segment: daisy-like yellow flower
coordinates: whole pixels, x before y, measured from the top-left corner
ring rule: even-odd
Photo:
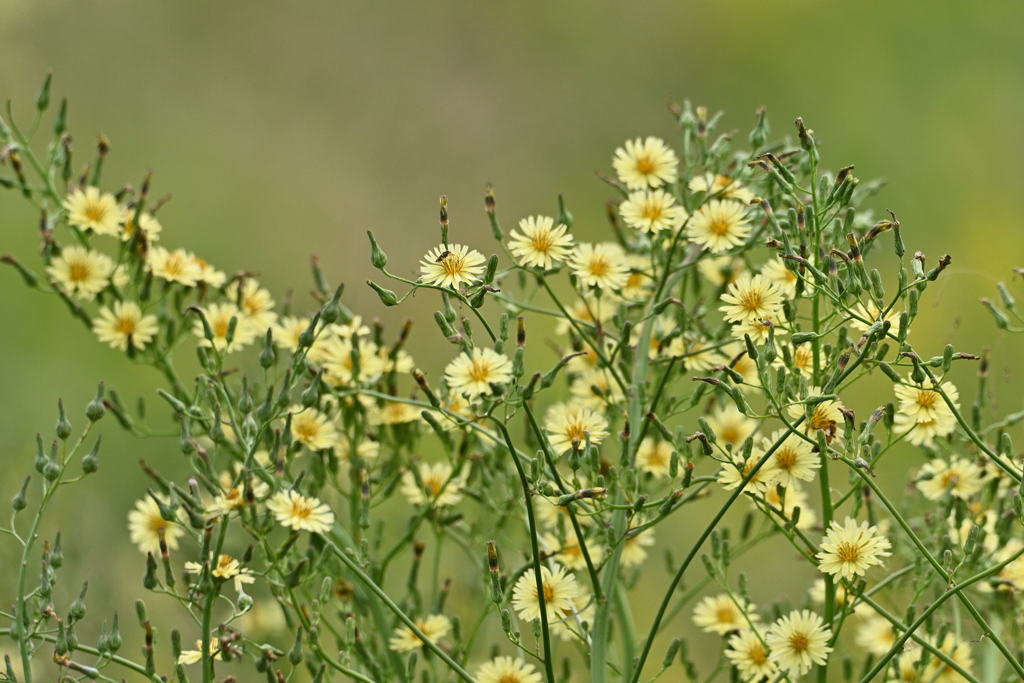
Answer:
[[[844,418],[841,411],[843,404],[837,400],[829,399],[815,404],[811,415],[803,424],[805,433],[816,434],[817,430],[825,431],[829,443],[835,438],[838,432],[838,426],[844,423]],[[797,418],[806,414],[804,403],[793,403],[786,408],[791,418]],[[824,395],[823,390],[819,387],[813,386],[808,388],[808,398]]]
[[[107,286],[114,269],[113,261],[103,253],[75,245],[63,248],[58,256],[54,257],[47,269],[49,276],[68,294],[80,299],[90,301]]]
[[[650,297],[650,289],[653,285],[651,260],[644,256],[636,254],[626,254],[626,265],[628,269],[627,279],[620,291],[623,298],[629,301],[639,301]]]
[[[688,188],[693,192],[704,192],[710,194],[716,194],[723,199],[734,199],[746,204],[755,198],[754,193],[745,187],[740,182],[721,174],[713,176],[710,173],[693,177],[688,184]]]
[[[619,245],[612,243],[600,243],[596,244],[584,243],[578,245],[572,254],[568,265],[582,286],[613,290],[621,289],[629,280],[629,270],[626,264],[625,253]]]
[[[900,655],[893,660],[896,664],[889,664],[894,670],[894,675],[890,674],[886,679],[886,683],[922,683],[925,679],[919,677],[920,662],[921,654],[921,650],[916,650]]]
[[[202,661],[202,641],[198,639],[195,643],[195,650],[182,650],[177,660],[177,664],[186,665],[190,665]],[[223,655],[220,642],[217,637],[211,637],[209,650],[213,659],[223,659]]]
[[[656,188],[675,182],[677,178],[678,159],[674,151],[660,138],[649,136],[642,142],[640,138],[625,141],[624,147],[617,148],[612,164],[616,171],[619,179],[629,190],[639,190],[647,187]]]
[[[791,370],[799,376],[809,377],[813,371],[813,346],[809,343],[802,343],[794,347],[788,344],[783,345],[784,348],[788,348],[793,362]],[[785,363],[782,352],[776,358],[773,364],[776,368],[785,366]],[[823,352],[819,350],[819,367],[825,367],[825,357]]]
[[[310,318],[291,316],[287,316],[282,318],[272,326],[272,335],[275,346],[289,351],[293,353],[297,352],[299,341],[299,337],[309,326],[310,322]]]
[[[857,629],[856,636],[856,644],[868,652],[877,656],[885,655],[895,644],[897,637],[890,622],[879,616],[873,616],[864,620]]]
[[[716,286],[721,287],[726,286],[734,282],[740,277],[748,274],[744,261],[730,256],[702,258],[697,265],[698,270],[704,279]]]
[[[314,345],[316,361],[321,363],[325,371],[324,378],[330,385],[337,386],[352,384],[355,367],[352,357],[354,345],[358,350],[359,360],[357,382],[366,383],[374,381],[385,372],[386,362],[381,356],[378,346],[367,339],[330,337],[321,339],[319,343]]]
[[[759,618],[755,612],[757,608],[749,602],[746,606],[746,610],[742,610],[728,594],[723,593],[713,597],[708,596],[702,599],[695,607],[693,615],[693,622],[705,632],[724,635],[732,631],[749,629],[748,619],[756,622]]]
[[[759,274],[752,277],[743,276],[728,286],[727,291],[720,298],[726,304],[718,308],[725,314],[725,319],[734,322],[745,322],[767,318],[776,320],[783,303],[782,294],[774,284]]]
[[[592,409],[599,409],[609,404],[614,405],[621,405],[624,401],[624,394],[618,383],[614,382],[608,370],[595,368],[574,379],[570,386],[570,391],[573,396],[574,403]]]
[[[573,607],[569,609],[563,610],[560,619],[549,624],[551,634],[565,641],[575,640],[579,638],[582,632],[580,622],[594,623],[595,603],[585,584],[578,584],[579,594],[572,599]]]
[[[969,643],[965,641],[958,641],[954,633],[947,633],[941,645],[937,644],[935,646],[968,673],[973,673],[973,659]],[[965,680],[961,675],[940,659],[933,656],[925,669],[920,680],[935,683],[960,683]]]
[[[378,352],[382,362],[385,373],[411,374],[415,366],[412,356],[403,349],[398,349],[393,358],[391,352],[386,348],[380,348]]]
[[[162,226],[154,215],[144,211],[139,217],[138,223],[138,227],[142,230],[147,241],[151,243],[158,241],[162,230]],[[124,225],[121,235],[122,241],[128,241],[132,239],[135,231],[135,226],[133,222],[133,212],[127,212],[125,216]]]
[[[241,293],[239,297],[239,285],[237,280],[229,284],[225,290],[225,295],[228,300],[238,305],[243,316],[257,329],[262,332],[274,325],[277,319],[277,315],[273,310],[275,302],[268,290],[261,287],[258,281],[252,278],[246,278],[241,288]]]
[[[204,275],[203,269],[193,255],[183,249],[178,249],[171,251],[161,246],[153,246],[147,254],[147,266],[154,276],[161,278],[168,282],[175,282],[188,287],[195,287]]]
[[[478,279],[484,271],[486,260],[483,255],[465,245],[451,244],[446,247],[441,245],[434,249],[428,251],[421,263],[421,272],[426,283],[444,287],[451,287],[457,290],[461,284],[469,284]]]
[[[742,244],[750,234],[751,228],[746,208],[743,204],[733,200],[722,200],[714,199],[701,207],[692,215],[686,229],[686,235],[693,242],[713,253],[718,253]]]
[[[142,553],[152,553],[156,555],[160,553],[160,537],[163,536],[170,551],[178,549],[178,539],[186,532],[174,521],[164,520],[161,516],[159,508],[153,498],[147,497],[136,502],[135,509],[128,513],[128,526],[131,542],[137,545]]]
[[[796,296],[796,286],[799,279],[797,274],[787,269],[785,263],[779,258],[774,258],[765,263],[760,270],[761,275],[776,285],[785,298],[792,299]]]
[[[744,460],[735,455],[734,465],[724,464],[718,475],[718,482],[727,490],[732,490],[738,487],[749,474],[760,459],[752,452],[751,456]],[[769,458],[754,474],[743,490],[747,493],[764,493],[769,485],[773,483],[776,476],[774,459]]]
[[[313,497],[306,497],[293,490],[277,492],[268,502],[267,507],[282,526],[301,531],[323,534],[328,532],[334,524],[334,514],[328,505]]]
[[[994,578],[999,580],[998,590],[1005,591],[1018,591],[1024,588],[1024,555],[1007,563]],[[1017,539],[1011,538],[998,551],[995,558],[997,565],[1005,562],[1018,553],[1024,543]],[[981,582],[978,587],[985,592],[989,592],[993,589],[989,582]]]
[[[910,432],[907,438],[912,444],[932,446],[935,438],[941,438],[953,432],[957,423],[953,412],[940,394],[934,388],[930,379],[926,378],[924,383],[916,386],[894,385],[894,392],[899,402],[894,421],[894,431],[898,434]],[[958,392],[952,382],[944,382],[939,386],[959,409]]]
[[[560,223],[556,226],[552,217],[538,215],[522,219],[519,223],[520,234],[513,229],[507,246],[513,255],[519,259],[518,264],[525,267],[536,267],[547,270],[567,259],[571,252],[573,236],[567,232],[567,226]]]
[[[717,409],[713,414],[707,416],[707,422],[720,443],[731,443],[737,448],[757,429],[757,421],[747,417],[737,409],[735,405],[731,403]]]
[[[855,576],[863,576],[869,567],[882,564],[882,558],[889,556],[890,542],[878,534],[878,529],[865,522],[858,524],[854,519],[847,517],[842,525],[835,521],[832,522],[821,544],[821,552],[816,555],[821,572],[834,575],[841,579],[851,579]]]
[[[981,490],[985,482],[985,470],[966,458],[954,457],[948,463],[940,458],[933,459],[925,464],[921,469],[921,476],[931,475],[930,478],[920,478],[917,482],[917,487],[926,498],[934,501],[939,500],[948,492],[954,497],[966,500]]]
[[[471,352],[461,354],[446,367],[445,376],[448,386],[454,391],[472,399],[484,395],[490,395],[493,391],[492,385],[505,385],[512,379],[512,363],[505,355],[488,348],[475,347]]]
[[[65,198],[62,204],[68,213],[67,220],[70,225],[95,232],[96,234],[118,236],[121,224],[126,220],[126,212],[117,202],[116,198],[110,193],[101,193],[97,187],[87,187],[83,190],[78,188]]]
[[[369,420],[371,425],[394,425],[410,423],[422,420],[421,412],[419,408],[413,405],[396,401],[390,401],[379,407],[375,407],[370,411]]]
[[[725,651],[725,655],[739,672],[742,679],[749,681],[757,681],[772,678],[776,672],[776,666],[769,658],[768,650],[761,635],[751,629],[742,630],[728,639],[729,648]]]
[[[574,610],[573,599],[579,592],[575,576],[556,564],[553,571],[546,566],[541,566],[541,581],[548,623],[560,618],[568,610]],[[521,619],[528,623],[541,616],[540,600],[534,571],[527,570],[514,585],[512,605]]]
[[[585,444],[585,437],[584,432],[588,433],[592,444],[599,444],[608,434],[607,430],[608,424],[604,417],[599,413],[584,407],[572,404],[557,404],[548,409],[545,424],[545,429],[550,444],[557,454],[561,454],[571,449],[573,439],[578,438],[581,445]]]
[[[205,260],[194,255],[191,255],[194,262],[198,268],[200,274],[196,281],[217,289],[225,284],[227,278],[226,274],[222,271],[218,270]]]
[[[637,524],[634,520],[630,525],[620,558],[620,563],[623,568],[629,568],[638,566],[644,562],[648,557],[648,553],[645,548],[653,546],[655,542],[654,532],[653,528],[637,532],[632,529]]]
[[[468,480],[470,471],[467,465],[458,476],[453,477],[454,468],[451,464],[444,462],[439,462],[432,465],[425,463],[419,463],[418,469],[422,486],[416,482],[416,478],[411,470],[407,470],[402,477],[402,492],[413,505],[421,505],[429,501],[436,507],[445,507],[455,505],[463,499],[462,489]]]
[[[768,658],[781,669],[792,675],[805,675],[814,664],[821,665],[825,663],[832,648],[827,646],[832,636],[831,630],[825,627],[822,618],[809,610],[795,611],[783,616],[772,625],[765,636],[765,641],[772,651]]]
[[[291,430],[295,440],[302,444],[312,451],[317,451],[334,448],[337,443],[339,436],[336,428],[329,418],[312,408],[304,408],[299,405],[292,405],[288,411],[291,415]]]
[[[676,336],[664,351],[665,356],[682,357],[684,366],[687,370],[698,371],[705,371],[722,363],[724,359],[717,348],[710,348],[707,342],[688,336]]]
[[[588,292],[575,301],[573,305],[567,308],[570,317],[584,330],[592,328],[597,323],[603,324],[610,320],[617,309],[620,299],[612,293],[603,292],[600,298],[594,296],[591,292]],[[556,333],[560,335],[566,335],[575,329],[572,323],[564,318],[560,318],[556,326]]]
[[[127,350],[130,345],[136,349],[142,350],[159,331],[159,326],[155,315],[143,315],[140,305],[133,301],[114,301],[112,310],[106,307],[101,308],[98,313],[98,317],[93,320],[93,330],[101,342],[108,343],[111,348],[117,348],[123,351]]]
[[[253,584],[255,580],[251,570],[242,567],[239,561],[226,554],[220,554],[217,562],[212,568],[211,572],[214,577],[226,580],[234,579],[235,590],[242,593],[243,585]],[[184,566],[186,572],[199,575],[203,569],[203,565],[196,562],[186,562]]]
[[[451,629],[451,623],[448,617],[438,614],[433,614],[421,619],[413,619],[414,623],[421,633],[430,641],[435,643],[448,634]],[[389,641],[389,647],[392,651],[401,652],[408,652],[422,647],[424,643],[412,629],[404,625],[395,628],[392,636]]]
[[[814,527],[816,520],[816,514],[814,508],[808,504],[807,494],[795,484],[782,488],[783,495],[780,496],[779,487],[773,484],[768,486],[764,493],[764,500],[776,509],[781,510],[786,520],[792,520],[796,509],[800,507],[800,515],[795,527],[803,531],[807,531]]]
[[[206,338],[205,329],[201,320],[195,320],[192,333],[199,338],[199,345],[208,348],[212,347],[224,353],[231,353],[241,350],[256,339],[258,333],[248,321],[241,314],[237,306],[231,303],[210,303],[203,311],[206,320],[213,333],[212,341]],[[229,342],[227,337],[231,327],[232,318],[236,319],[233,339]]]
[[[637,449],[636,458],[636,464],[642,472],[653,475],[658,478],[668,476],[671,462],[671,456],[675,449],[673,445],[667,441],[656,440],[652,437],[645,437]]]
[[[223,493],[215,497],[211,504],[206,508],[207,512],[215,516],[223,515],[242,508],[246,503],[244,486],[240,484],[236,486],[232,486],[234,479],[231,473],[226,471],[219,475],[218,482]],[[269,486],[264,482],[254,477],[251,484],[253,496],[258,500],[264,499],[269,492]],[[260,450],[255,455],[256,462],[260,465],[265,467],[269,464],[269,455],[266,451]],[[236,473],[243,466],[239,463],[235,465]]]
[[[815,471],[821,467],[821,461],[819,456],[813,452],[813,446],[797,434],[789,434],[772,456],[774,477],[773,484],[779,484],[787,488],[795,480],[806,481],[812,481],[815,476]],[[760,455],[764,454],[774,443],[784,435],[786,430],[780,429],[763,439]]]
[[[688,215],[684,208],[678,205],[673,195],[660,189],[650,191],[633,192],[620,204],[619,211],[625,223],[630,226],[655,236],[662,230],[676,231],[686,220]]]
[[[478,667],[476,678],[478,683],[541,683],[543,677],[532,664],[526,664],[522,658],[514,658],[507,656],[500,656]]]
[[[586,566],[586,560],[584,556],[580,541],[572,528],[568,527],[565,533],[565,541],[561,541],[552,533],[547,533],[541,536],[542,544],[550,555],[569,570],[583,570]],[[596,556],[598,549],[595,545],[588,541],[584,540],[588,553],[592,559]]]
[[[561,522],[564,529],[572,529],[571,519],[567,508],[559,505],[545,498],[536,498],[535,514],[541,525],[553,529],[558,527]],[[582,514],[576,514],[577,522],[582,526],[588,526],[593,524],[593,520],[590,516]],[[580,481],[581,487],[586,487],[586,481],[582,477]]]
[[[774,326],[777,330],[777,321],[772,318],[766,317],[761,319],[755,319],[739,322],[733,325],[731,331],[732,336],[738,339],[743,339],[745,335],[749,335],[751,339],[755,344],[760,345],[767,343],[771,331]]]

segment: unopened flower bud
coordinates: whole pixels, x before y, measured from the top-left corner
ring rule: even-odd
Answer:
[[[59,415],[55,430],[57,437],[62,441],[66,441],[72,432],[72,427],[66,416],[63,405],[62,399],[58,399],[58,411]]]
[[[385,306],[394,306],[398,304],[397,295],[392,291],[384,288],[371,281],[370,279],[365,282],[377,293],[380,300]]]
[[[98,469],[98,451],[101,441],[101,437],[97,437],[97,440],[92,450],[82,458],[82,469],[85,474],[90,474],[95,473]]]
[[[387,263],[387,257],[385,253],[378,245],[371,230],[367,230],[367,234],[369,238],[371,246],[371,264],[378,269],[383,270]]]
[[[15,513],[17,513],[24,509],[27,505],[27,488],[31,475],[25,477],[25,479],[17,494],[16,494],[12,500],[12,507]]]
[[[103,382],[100,382],[98,388],[95,398],[86,405],[86,416],[91,422],[95,422],[101,419],[105,413],[105,407],[103,402],[104,386]]]

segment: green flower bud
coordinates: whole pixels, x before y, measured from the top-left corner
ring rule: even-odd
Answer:
[[[61,441],[66,441],[72,432],[72,427],[66,416],[63,405],[62,400],[58,399],[58,411],[59,415],[55,430],[56,434]]]
[[[260,366],[265,369],[268,369],[274,365],[276,361],[276,353],[273,344],[273,335],[272,330],[268,328],[266,334],[264,346],[260,354],[259,359]]]
[[[300,627],[297,631],[295,640],[293,646],[288,653],[288,661],[294,666],[296,666],[303,661],[302,636],[302,630]]]
[[[98,388],[95,398],[86,405],[86,415],[90,422],[95,422],[101,419],[105,413],[105,407],[103,402],[104,386],[103,382],[100,382]]]
[[[64,555],[62,549],[62,536],[59,530],[56,532],[54,544],[49,557],[49,565],[55,569],[59,569],[63,565],[64,559]]]
[[[394,306],[398,304],[398,300],[396,295],[393,291],[383,288],[370,280],[366,280],[366,284],[372,288],[377,293],[380,300],[385,306]]]
[[[52,72],[48,71],[37,97],[36,106],[38,111],[41,112],[45,111],[48,107],[50,102],[50,92],[52,80]]]
[[[17,494],[16,494],[12,500],[12,507],[15,513],[17,513],[24,509],[27,505],[27,488],[31,475],[25,477],[25,479]]]
[[[371,263],[376,269],[383,270],[387,263],[387,257],[384,251],[380,249],[371,230],[367,230],[367,234],[369,238],[371,246]]]
[[[101,437],[98,437],[96,442],[92,450],[82,458],[82,468],[84,473],[88,475],[94,473],[98,470],[98,451],[101,441]]]
[[[86,614],[85,598],[88,586],[87,580],[83,584],[78,596],[69,609],[67,617],[68,624],[71,625],[81,620]]]

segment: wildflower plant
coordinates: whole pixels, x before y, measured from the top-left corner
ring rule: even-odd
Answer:
[[[181,610],[161,642],[142,599],[135,605],[144,645],[140,656],[121,652],[123,624],[114,613],[95,646],[79,641],[88,584],[70,605],[54,604],[54,582],[78,580],[78,567],[64,566],[62,540],[36,534],[54,496],[101,475],[96,425],[109,413],[118,427],[140,437],[159,434],[149,418],[129,411],[116,391],[101,384],[78,437],[61,403],[52,446],[40,435],[33,469],[14,496],[2,567],[19,575],[8,612],[5,680],[34,681],[33,658],[53,662],[63,680],[323,680],[529,683],[566,681],[741,680],[979,681],[974,662],[985,656],[987,681],[1024,679],[1019,603],[1024,584],[1021,466],[1008,432],[1022,414],[990,420],[984,410],[987,357],[909,340],[924,295],[952,260],[907,253],[895,214],[876,220],[868,205],[882,183],[859,181],[850,166],[824,171],[815,133],[796,118],[795,138],[772,142],[763,108],[742,150],[703,107],[671,106],[680,136],[674,145],[654,136],[627,141],[610,155],[608,237],[588,243],[560,196],[556,216],[527,215],[506,235],[489,187],[479,230],[450,225],[446,197],[441,200],[439,236],[425,234],[416,280],[395,275],[383,248],[399,238],[369,234],[371,263],[382,275],[371,286],[384,306],[399,306],[414,293],[438,302],[433,322],[452,350],[445,362],[420,365],[409,353],[410,323],[394,335],[350,310],[314,259],[312,299],[307,305],[271,294],[247,269],[230,275],[174,242],[174,226],[161,224],[148,173],[138,187],[104,185],[105,137],[83,170],[73,162],[65,100],[57,112],[49,145],[34,144],[8,111],[0,127],[6,186],[39,211],[40,261],[3,256],[31,289],[61,298],[73,317],[128,360],[160,372],[162,409],[176,429],[163,443],[185,457],[171,472],[142,465],[152,483],[126,517],[142,591]],[[741,558],[766,547],[775,559],[758,572],[809,578],[806,591],[787,596],[751,591]],[[875,480],[878,473],[898,474],[901,443],[914,449],[909,485],[900,499]],[[978,366],[979,396],[966,416],[950,370]],[[987,302],[1002,329],[1024,321],[1002,285],[1003,308]],[[255,611],[280,615],[283,627],[270,635],[249,626]],[[200,362],[197,376],[183,379],[175,362],[192,353]],[[553,328],[555,354],[525,354]],[[38,98],[33,133],[50,104],[49,77]],[[876,394],[868,405],[854,404],[850,387],[863,384]],[[668,577],[651,558],[658,543],[664,551]],[[456,563],[471,568],[448,580],[439,572]]]

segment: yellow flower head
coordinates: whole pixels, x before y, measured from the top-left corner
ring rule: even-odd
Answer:
[[[476,679],[478,683],[541,683],[543,678],[540,672],[535,671],[535,667],[531,664],[526,664],[522,658],[514,658],[507,656],[500,656],[481,665],[477,671]]]
[[[910,432],[907,438],[913,445],[933,446],[935,438],[940,438],[948,435],[954,431],[957,422],[952,410],[927,377],[923,383],[915,386],[896,384],[893,388],[899,403],[894,420],[894,431],[898,434]],[[959,408],[958,391],[951,382],[943,382],[940,387],[958,409]]]
[[[421,633],[430,641],[435,643],[449,633],[451,629],[451,623],[447,616],[435,614],[421,619],[415,619],[414,622]],[[389,642],[389,649],[398,652],[408,652],[422,647],[424,643],[410,627],[402,625],[396,628]]]
[[[691,241],[713,253],[718,253],[743,244],[750,233],[751,227],[745,206],[737,201],[713,199],[695,212],[688,223],[686,234]]]
[[[318,451],[332,448],[337,444],[339,437],[337,430],[328,417],[311,408],[304,408],[299,405],[294,405],[289,408],[291,415],[291,431],[296,441],[302,444],[312,451]]]
[[[101,342],[109,343],[111,347],[126,351],[130,345],[136,349],[141,349],[152,340],[159,330],[156,315],[143,315],[141,308],[135,301],[114,301],[112,310],[105,307],[100,309],[98,317],[93,321],[93,330]]]
[[[814,664],[821,665],[825,663],[832,648],[827,645],[832,636],[831,630],[825,627],[822,617],[808,610],[798,611],[794,610],[788,615],[784,615],[771,626],[765,637],[766,643],[771,648],[770,660],[792,676],[803,676]]]
[[[558,404],[549,408],[545,423],[545,428],[549,442],[556,453],[561,454],[569,450],[572,446],[572,439],[577,438],[582,448],[585,443],[585,433],[589,434],[591,444],[599,444],[607,435],[608,422],[597,412],[581,406],[570,404]]]
[[[741,259],[728,256],[702,258],[697,265],[698,270],[703,277],[714,285],[720,287],[728,285],[734,282],[743,275],[748,275],[745,262]]]
[[[747,438],[753,434],[757,427],[757,422],[742,413],[731,403],[717,409],[714,413],[707,417],[708,423],[720,443],[731,443],[735,448],[739,448]]]
[[[146,239],[150,244],[159,240],[160,234],[162,231],[162,226],[156,218],[151,214],[146,211],[139,215],[138,226],[143,232]],[[133,213],[130,212],[126,214],[123,230],[121,236],[123,241],[129,241],[133,236],[135,231],[135,227],[133,223]]]
[[[575,576],[557,564],[553,572],[546,566],[541,567],[541,582],[545,604],[545,611],[549,622],[559,619],[565,611],[574,609],[573,599],[579,592]],[[528,623],[541,615],[539,592],[535,572],[527,570],[516,583],[513,592],[512,605],[521,619]]]
[[[895,644],[897,638],[891,623],[887,620],[878,616],[871,616],[861,622],[857,630],[855,643],[866,651],[877,656],[885,655]]]
[[[953,457],[948,463],[940,458],[933,459],[925,464],[921,469],[921,475],[928,478],[918,478],[917,487],[926,498],[934,501],[939,500],[948,492],[954,497],[966,500],[981,490],[985,482],[985,470],[966,458]]]
[[[419,463],[418,470],[422,487],[417,483],[416,478],[411,470],[407,470],[402,476],[402,492],[413,505],[421,505],[429,501],[436,507],[445,507],[454,505],[461,501],[463,496],[462,489],[467,482],[470,471],[468,466],[464,467],[460,475],[453,477],[454,467],[448,463],[440,462],[432,466],[426,463]]]
[[[695,607],[693,617],[693,622],[704,631],[724,635],[732,631],[748,629],[749,625],[748,621],[757,621],[756,606],[748,602],[744,608],[739,607],[730,595],[723,593],[713,597],[709,596],[702,599]]]
[[[796,294],[796,286],[799,279],[796,273],[789,270],[780,258],[773,258],[764,264],[760,270],[760,274],[776,285],[784,296],[788,299],[794,298]]]
[[[661,189],[657,190],[633,192],[620,204],[619,211],[625,223],[632,227],[656,236],[662,230],[676,231],[688,218],[687,211],[677,204],[673,195]]]
[[[678,159],[674,151],[666,145],[662,139],[650,136],[645,139],[626,140],[624,147],[616,148],[613,164],[619,179],[629,190],[638,190],[648,187],[657,188],[667,183],[674,183],[677,178]]]
[[[815,471],[821,467],[820,456],[813,452],[813,446],[807,441],[796,434],[789,434],[775,451],[772,456],[773,471],[775,476],[772,483],[786,487],[795,481],[812,481],[815,476]],[[785,434],[786,430],[780,429],[763,439],[761,455]]]
[[[176,550],[178,546],[178,539],[186,532],[174,521],[164,520],[161,516],[159,508],[153,498],[147,497],[136,502],[135,509],[128,513],[128,527],[132,543],[136,544],[141,552],[146,553],[160,554],[160,537],[164,539],[169,550]]]
[[[718,475],[718,482],[727,490],[732,490],[740,486],[743,481],[753,470],[764,454],[755,449],[748,458],[742,459],[736,454],[733,464],[724,464]],[[769,458],[750,478],[743,490],[747,493],[764,493],[771,485],[773,489],[776,476],[774,459]]]
[[[520,234],[513,229],[508,244],[509,250],[519,259],[518,264],[525,267],[536,267],[546,270],[567,259],[571,251],[573,236],[567,233],[567,226],[563,224],[554,225],[554,218],[539,215],[522,219],[519,223]]]
[[[237,280],[230,283],[225,290],[225,296],[231,302],[237,304],[243,316],[248,319],[255,328],[262,332],[274,325],[278,316],[273,310],[275,302],[268,290],[261,287],[258,281],[252,278],[246,278],[241,288],[241,295],[239,295],[239,285]]]
[[[277,492],[268,502],[267,507],[282,526],[301,531],[323,534],[328,532],[334,524],[334,514],[328,505],[313,497],[305,497],[293,490]]]
[[[645,437],[638,448],[636,455],[636,464],[642,472],[650,474],[658,478],[668,476],[670,468],[672,454],[675,450],[674,445],[667,441],[656,440],[652,437]]]
[[[776,672],[776,666],[769,658],[768,650],[761,635],[757,632],[749,629],[742,630],[728,639],[729,648],[725,651],[725,655],[739,671],[742,679],[750,681],[769,679],[773,678]]]
[[[476,347],[470,352],[461,354],[449,364],[445,371],[445,378],[450,389],[472,399],[484,395],[491,395],[493,385],[504,385],[512,379],[512,363],[504,354],[500,354],[489,348]]]
[[[114,269],[113,261],[106,254],[75,245],[63,248],[58,256],[53,258],[47,270],[48,275],[67,293],[82,300],[91,300],[107,286]]]
[[[851,579],[855,576],[863,576],[868,568],[882,563],[882,558],[891,555],[888,551],[891,547],[889,541],[878,534],[877,527],[869,526],[866,521],[858,525],[854,519],[847,517],[842,525],[833,520],[821,545],[822,552],[817,554],[820,572],[834,575],[841,579]]]
[[[371,425],[395,425],[408,423],[422,420],[421,411],[419,408],[413,405],[396,401],[389,401],[382,406],[373,408],[370,413],[369,420]]]
[[[704,192],[710,194],[714,194],[723,199],[734,199],[746,205],[755,198],[754,193],[745,187],[739,182],[727,176],[721,174],[714,176],[710,174],[693,177],[688,184],[688,188],[693,192]]]
[[[443,287],[450,287],[458,289],[460,285],[473,283],[483,273],[486,260],[478,251],[472,250],[467,245],[451,244],[446,247],[441,245],[434,249],[428,251],[421,263],[421,271],[424,282]]]
[[[936,647],[966,671],[972,674],[973,660],[969,642],[957,639],[954,633],[948,633],[941,644],[936,643]],[[921,680],[936,683],[962,683],[965,679],[954,669],[937,657],[932,657],[929,664],[925,668]]]
[[[224,353],[231,353],[240,350],[257,339],[257,332],[252,326],[241,314],[238,308],[233,303],[211,303],[202,311],[213,334],[212,341],[206,338],[205,329],[201,320],[196,320],[193,327],[193,334],[200,339],[199,344],[207,348],[212,347]],[[231,322],[234,317],[236,321],[232,340],[228,342],[228,335],[231,330]]]
[[[310,318],[291,316],[286,316],[272,326],[272,335],[274,343],[278,348],[285,349],[293,353],[297,351],[299,343],[299,337],[309,326],[310,322]],[[310,358],[311,361],[315,359]]]
[[[101,193],[96,187],[87,187],[83,190],[77,189],[67,196],[63,202],[63,206],[68,212],[67,220],[70,225],[86,230],[91,230],[97,234],[115,236],[119,234],[121,225],[126,219],[126,212],[117,202],[116,198],[111,193]]]
[[[752,277],[746,276],[741,277],[728,286],[727,290],[720,298],[725,304],[718,309],[725,314],[725,319],[734,322],[747,322],[767,318],[775,321],[783,305],[783,296],[776,286],[770,281],[759,274]]]
[[[601,289],[618,290],[625,286],[629,279],[629,269],[626,263],[625,253],[619,245],[612,243],[602,243],[594,244],[584,243],[578,245],[570,258],[569,266],[583,287],[596,287]]]

